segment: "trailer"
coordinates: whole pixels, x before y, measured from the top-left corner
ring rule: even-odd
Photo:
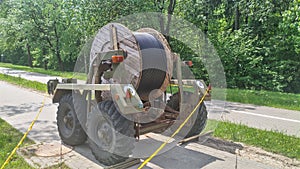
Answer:
[[[99,30],[93,42],[90,54],[89,70],[85,84],[77,83],[77,79],[63,79],[61,83],[57,80],[50,80],[47,84],[49,94],[53,94],[53,103],[59,103],[57,114],[57,121],[58,131],[62,141],[66,144],[73,146],[83,144],[88,140],[89,145],[96,159],[101,163],[108,166],[114,165],[126,161],[131,155],[134,148],[134,142],[139,139],[141,135],[151,132],[161,133],[167,131],[175,131],[176,129],[190,113],[204,94],[208,87],[203,80],[187,79],[183,77],[182,73],[184,68],[192,65],[191,62],[181,61],[179,55],[172,52],[168,43],[162,34],[155,30],[150,28],[144,28],[133,32],[121,24],[115,23],[110,23]],[[185,127],[179,134],[184,138],[193,136],[198,134],[204,129],[207,119],[207,111],[204,103],[201,103],[197,111]],[[210,92],[205,96],[205,100],[210,100]]]

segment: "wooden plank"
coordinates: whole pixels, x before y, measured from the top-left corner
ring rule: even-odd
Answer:
[[[210,135],[214,132],[213,131],[209,131],[205,133],[201,133],[197,135],[189,137],[190,138],[186,138],[180,141],[179,144],[183,144],[189,142],[194,141],[199,139],[199,137],[205,137]]]

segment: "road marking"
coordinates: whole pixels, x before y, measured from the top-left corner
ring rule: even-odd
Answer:
[[[230,111],[238,113],[246,114],[250,115],[263,117],[275,119],[280,120],[293,122],[300,123],[300,121],[298,120],[291,119],[278,117],[274,116],[272,116],[260,114],[253,113],[244,111],[231,110],[227,110],[227,111],[231,112]]]

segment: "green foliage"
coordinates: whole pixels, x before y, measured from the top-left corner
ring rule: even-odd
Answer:
[[[206,70],[205,67],[199,58],[200,57],[196,54],[195,54],[193,50],[185,44],[176,39],[170,38],[170,45],[173,52],[180,54],[180,56],[181,60],[186,61],[192,61],[193,63],[193,67],[192,65],[191,70],[193,73],[194,77],[190,77],[193,78],[202,79],[208,83],[209,83],[209,78]],[[186,76],[188,76],[189,73],[182,73]],[[184,71],[185,69],[181,70]],[[174,67],[176,66],[175,64]],[[186,78],[188,77],[183,77]],[[174,69],[176,69],[175,67]],[[188,71],[190,71],[189,69]]]
[[[13,1],[4,0],[1,4],[2,11],[0,13],[0,22],[4,26],[0,28],[1,34],[0,47],[1,61],[25,65],[30,65],[30,57],[34,66],[64,70],[73,70],[74,65],[81,48],[91,35],[92,36],[99,28],[118,17],[141,11],[147,11],[152,4],[148,2],[141,2],[137,0],[115,1],[87,1],[55,0],[51,1],[43,0],[39,1],[29,0],[11,0]]]
[[[237,142],[241,142],[263,148],[265,150],[272,152],[281,154],[288,157],[293,158],[300,159],[300,138],[295,137],[286,135],[278,132],[262,130],[248,127],[245,125],[238,124],[234,124],[229,122],[218,122],[218,123],[213,135],[224,139],[231,140]]]
[[[299,75],[300,67],[299,39],[300,33],[299,4],[299,0],[286,0],[282,2],[272,1],[249,0],[230,1],[226,0],[214,1],[180,1],[177,8],[176,13],[193,23],[203,30],[213,43],[223,63],[225,69],[228,86],[231,88],[239,88],[248,89],[281,91],[299,93],[300,89],[299,85],[300,81]],[[201,67],[194,72],[201,72]],[[190,51],[186,50],[182,52],[187,53]]]
[[[216,1],[208,0],[181,0],[176,2],[174,14],[191,22],[201,29],[210,40],[216,49],[223,63],[229,88],[236,88],[279,91],[300,93],[300,13],[299,0],[270,1],[252,0],[220,0]],[[3,0],[0,5],[0,52],[0,61],[17,64],[56,69],[71,71],[74,65],[82,47],[97,30],[109,22],[122,16],[142,12],[157,12],[168,13],[168,6],[170,1],[147,1],[135,0],[89,1],[55,0],[50,1],[42,0]],[[196,78],[209,79],[202,61],[192,50],[192,46],[188,46],[170,37],[170,44],[173,50],[186,60],[192,60],[195,64],[192,70]]]

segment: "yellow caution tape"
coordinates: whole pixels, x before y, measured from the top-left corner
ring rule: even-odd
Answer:
[[[24,134],[20,141],[19,142],[10,154],[6,160],[1,167],[1,169],[5,169],[3,168],[8,164],[15,153],[17,149],[18,149],[25,139],[30,131],[31,131],[33,126],[39,117],[43,109],[45,103],[46,95],[45,96],[43,100],[42,105],[40,108],[38,113],[34,119],[29,126],[27,130]]]
[[[172,138],[174,138],[175,135],[178,134],[178,133],[188,121],[192,116],[195,112],[199,106],[200,106],[208,92],[208,91],[207,89],[205,93],[202,97],[196,106],[193,110],[185,120],[179,127],[171,136],[171,137],[168,138],[156,151],[148,158],[137,168],[140,169],[141,169],[150,161],[157,155],[159,151],[161,151]]]

